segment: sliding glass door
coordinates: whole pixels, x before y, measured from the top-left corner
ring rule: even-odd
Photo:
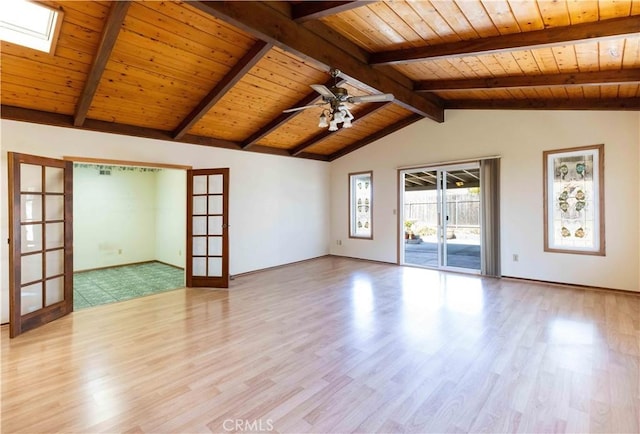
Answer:
[[[479,168],[476,164],[472,167],[441,171],[443,195],[443,234],[443,266],[479,271],[481,267],[481,236],[480,203]]]
[[[461,165],[407,170],[401,171],[401,231],[400,263],[404,264],[446,269],[456,269],[479,274],[481,267],[481,234],[482,228],[480,215],[480,168],[478,163]]]

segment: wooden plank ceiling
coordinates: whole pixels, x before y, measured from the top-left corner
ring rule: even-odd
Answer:
[[[45,1],[41,2],[65,12],[56,52],[50,55],[1,41],[1,101],[3,118],[320,160],[331,161],[425,117],[442,123],[447,109],[531,109],[640,110],[640,0],[480,0],[420,1],[248,2],[171,2]],[[284,109],[320,102],[319,95],[310,88],[310,84],[331,84],[330,67],[342,70],[339,83],[353,96],[393,92],[395,100],[389,103],[363,103],[351,106],[354,127],[333,132],[317,127],[321,106],[286,114]]]

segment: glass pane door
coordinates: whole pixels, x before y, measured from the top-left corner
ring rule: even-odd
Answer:
[[[188,185],[187,240],[187,287],[228,287],[228,189],[229,169],[205,169],[188,171]]]
[[[479,164],[470,165],[408,170],[401,173],[402,187],[402,229],[403,234],[400,262],[404,264],[438,268],[464,269],[473,272],[480,272],[480,194]]]
[[[440,263],[440,246],[439,242],[441,230],[440,219],[440,207],[438,183],[438,172],[433,170],[425,170],[405,174],[403,235],[404,239],[404,263],[414,265],[430,267],[438,267]]]
[[[443,230],[443,266],[447,267],[460,268],[479,271],[481,266],[480,231],[480,200],[479,177],[479,167],[471,167],[466,169],[448,170],[441,171],[443,182],[442,192],[443,202],[442,206],[444,211],[442,224]]]
[[[72,263],[72,163],[63,161],[9,152],[10,182],[10,217],[11,226],[10,249],[11,253],[10,276],[10,334],[13,338],[25,331],[39,326],[70,313],[73,308]]]

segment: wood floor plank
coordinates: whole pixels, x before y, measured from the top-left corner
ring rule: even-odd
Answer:
[[[327,257],[235,278],[230,290],[182,289],[83,310],[10,340],[6,325],[1,329],[1,432],[159,433],[269,431],[286,433],[387,432],[639,432],[640,424],[640,295],[505,279],[500,280],[333,257]]]

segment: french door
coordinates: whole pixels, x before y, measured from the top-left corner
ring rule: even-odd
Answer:
[[[478,162],[462,165],[406,170],[401,172],[401,195],[403,204],[401,214],[402,228],[403,232],[400,263],[405,264],[447,269],[455,269],[478,274],[481,269],[481,245],[480,170]]]
[[[14,337],[26,331],[40,326],[72,312],[73,306],[72,162],[9,152],[9,182],[10,262],[9,266],[10,290],[10,336]]]
[[[213,169],[189,170],[187,176],[187,246],[186,279],[188,287],[206,287],[229,288],[229,268],[228,253],[229,249],[228,230],[228,212],[229,168]]]

